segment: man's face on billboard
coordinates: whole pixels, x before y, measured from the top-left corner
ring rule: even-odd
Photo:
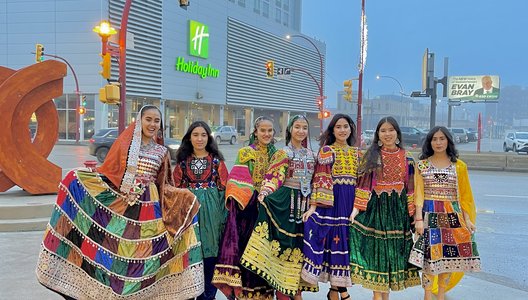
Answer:
[[[492,82],[491,78],[487,77],[483,77],[482,81],[482,85],[485,90],[488,90],[492,88]]]

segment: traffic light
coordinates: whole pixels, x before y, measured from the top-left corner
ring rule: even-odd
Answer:
[[[79,105],[78,110],[79,115],[84,115],[86,112],[86,108],[84,106],[80,106]]]
[[[86,97],[84,94],[81,98],[81,106],[86,106]]]
[[[110,79],[111,75],[111,54],[109,53],[107,53],[103,55],[101,53],[102,60],[100,63],[101,67],[102,65],[102,69],[100,72],[101,76],[106,79]]]
[[[321,119],[325,119],[330,117],[331,115],[330,111],[325,111],[327,110],[320,112],[318,114],[318,118]]]
[[[317,95],[316,100],[317,107],[320,111],[323,106],[323,99],[319,96],[318,97]]]
[[[119,104],[120,102],[120,87],[117,85],[108,84],[110,85],[106,85],[99,90],[99,99],[102,103],[109,104]]]
[[[344,91],[345,93],[343,96],[344,100],[351,102],[352,100],[352,80],[345,80],[343,83],[344,87]]]
[[[266,74],[267,78],[273,78],[274,76],[274,62],[271,60],[270,60],[266,62]]]
[[[43,61],[44,61],[44,46],[41,44],[36,44],[35,49],[35,60],[38,64],[39,63]]]

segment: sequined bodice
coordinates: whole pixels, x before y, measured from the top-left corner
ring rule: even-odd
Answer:
[[[253,166],[252,179],[256,190],[260,191],[261,184],[268,169],[270,162],[269,160],[267,147],[258,145],[255,150],[255,160]]]
[[[162,163],[163,159],[166,154],[167,149],[163,146],[153,142],[145,145],[141,145],[140,150],[137,168],[136,180],[139,180],[141,183],[146,184],[154,180],[157,176]]]
[[[400,193],[403,189],[405,185],[406,171],[406,159],[405,150],[399,148],[395,150],[391,150],[381,149],[381,157],[383,164],[383,168],[380,176],[376,180],[376,185],[373,187],[377,194],[382,194],[380,193],[386,192],[390,194],[394,191]]]
[[[311,150],[306,148],[296,149],[287,146],[282,149],[287,153],[288,157],[288,169],[285,180],[283,185],[292,188],[301,190],[306,197],[311,191],[310,186],[310,182],[312,178],[314,172],[315,162],[315,158],[314,154]]]
[[[345,147],[339,146],[334,144],[330,146],[335,156],[335,160],[332,169],[332,173],[334,184],[344,184],[355,185],[357,180],[358,172],[358,148],[349,146]]]
[[[424,188],[424,198],[428,200],[445,201],[452,201],[457,199],[458,187],[456,169],[455,165],[451,164],[445,168],[438,168],[436,167],[428,161],[425,160],[421,162],[427,167],[420,171],[423,178]]]

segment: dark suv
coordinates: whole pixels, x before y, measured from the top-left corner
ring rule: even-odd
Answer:
[[[109,150],[117,138],[118,134],[118,128],[106,128],[98,131],[89,141],[89,151],[90,155],[96,156],[99,162],[103,163]],[[164,138],[164,143],[168,150],[173,161],[176,157],[176,152],[179,148],[181,144],[181,141],[175,139],[169,138]]]
[[[235,144],[237,140],[238,136],[238,134],[236,130],[233,126],[213,126],[212,131],[211,135],[219,145],[222,141],[229,141],[231,145],[232,144]]]
[[[402,135],[403,143],[408,146],[416,145],[418,147],[422,147],[424,141],[427,134],[420,130],[414,127],[410,127],[402,126],[400,128]]]
[[[104,128],[106,129],[101,129],[93,135],[89,142],[90,142],[89,147],[89,151],[90,155],[97,157],[98,161],[102,163],[106,157],[109,150],[118,136],[118,128]]]

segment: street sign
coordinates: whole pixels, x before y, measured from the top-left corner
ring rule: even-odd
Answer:
[[[288,80],[291,79],[291,68],[287,67],[283,67],[281,68],[277,68],[277,79],[284,79]]]

